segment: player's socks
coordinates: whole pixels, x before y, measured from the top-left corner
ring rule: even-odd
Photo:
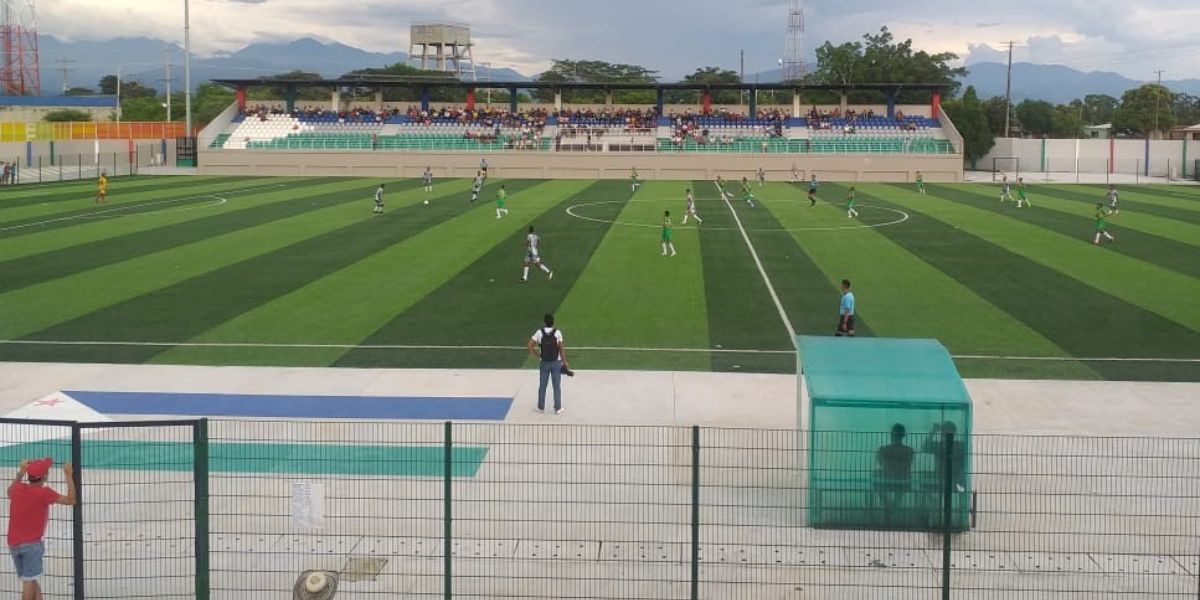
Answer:
[[[549,274],[551,273],[551,269],[547,268],[549,267],[542,263],[539,267],[542,272]]]
[[[670,252],[670,256],[674,257],[676,255],[676,251],[674,247],[672,242],[672,244],[669,244]]]
[[[668,251],[667,248],[667,244],[664,242],[662,245],[663,250],[662,251],[662,256],[666,256]]]
[[[524,266],[522,272],[522,279],[527,279],[529,270],[529,266]]]

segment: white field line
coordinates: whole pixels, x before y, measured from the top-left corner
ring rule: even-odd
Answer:
[[[789,337],[789,341],[795,348],[796,340],[796,333],[776,292],[747,233],[734,208],[722,190],[713,182],[734,219],[761,276],[777,309],[778,314],[786,328]]]
[[[136,209],[144,207],[175,203],[192,200],[212,199],[221,200],[218,204],[223,204],[227,199],[215,194],[205,194],[194,196],[170,199],[145,203],[134,204],[83,214],[61,217],[47,220],[0,228],[0,232],[15,230],[72,220],[97,218],[112,213]],[[228,195],[286,187],[280,183],[275,185],[238,189],[218,193]],[[149,214],[164,214],[157,210]]]
[[[526,346],[484,345],[358,344],[282,343],[258,342],[175,342],[64,340],[0,340],[0,345],[146,347],[227,348],[291,349],[394,350],[480,350],[525,351]],[[951,355],[957,359],[1066,362],[1130,362],[1200,364],[1200,358],[1134,357],[1082,357],[987,355],[972,354],[968,355]],[[574,350],[583,351],[743,354],[778,355],[793,355],[795,350],[783,350],[704,348],[629,347],[604,346],[571,346]]]

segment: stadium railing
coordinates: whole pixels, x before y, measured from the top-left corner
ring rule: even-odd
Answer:
[[[350,595],[461,598],[783,598],[944,598],[1195,598],[1200,586],[1200,547],[1194,535],[1200,519],[1200,439],[1008,435],[974,435],[970,440],[970,497],[960,499],[953,467],[936,471],[929,457],[915,459],[911,485],[878,484],[876,447],[888,444],[888,433],[821,433],[859,437],[841,448],[867,448],[837,460],[851,469],[835,474],[813,470],[806,432],[791,430],[462,423],[212,420],[84,425],[0,419],[0,446],[13,464],[24,455],[73,458],[80,467],[82,503],[68,520],[55,511],[47,567],[48,597],[98,598],[152,596],[159,598],[264,597],[286,595],[302,572],[324,570]],[[862,529],[818,529],[806,524],[813,509],[830,510],[827,499],[813,505],[810,481],[850,480],[837,494],[852,499],[867,520]],[[959,510],[967,515],[966,527],[943,527]],[[12,596],[18,581],[9,576],[0,588]],[[920,458],[922,435],[908,440]]]

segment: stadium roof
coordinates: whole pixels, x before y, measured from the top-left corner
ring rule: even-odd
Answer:
[[[685,82],[663,83],[625,82],[570,82],[500,81],[477,82],[446,78],[405,78],[385,77],[358,77],[316,80],[294,79],[214,79],[214,83],[231,87],[277,86],[320,87],[336,88],[342,87],[394,88],[449,87],[458,88],[600,90],[817,90],[839,91],[868,90],[880,91],[903,90],[943,90],[952,86],[944,83],[870,83],[836,84],[752,83],[695,83]]]

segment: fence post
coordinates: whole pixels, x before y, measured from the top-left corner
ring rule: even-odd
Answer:
[[[690,600],[699,600],[699,575],[700,539],[700,426],[692,426],[692,448],[691,473],[692,477],[691,496],[691,586]]]
[[[951,600],[950,580],[952,542],[951,529],[953,481],[954,439],[954,433],[946,432],[944,439],[943,450],[945,454],[943,467],[944,471],[943,494],[943,546],[942,583],[942,600]]]
[[[452,486],[453,462],[452,421],[446,421],[444,425],[444,530],[443,548],[444,576],[443,584],[445,600],[451,600],[453,596],[452,589]]]
[[[77,155],[78,180],[83,180],[82,173],[82,153]]]
[[[209,455],[207,418],[200,418],[193,426],[194,484],[195,552],[195,600],[208,600],[210,595],[209,518]]]
[[[38,180],[39,184],[42,183],[42,158],[39,154],[38,159]]]
[[[82,478],[83,462],[81,426],[74,424],[71,431],[71,461],[74,467],[73,472],[76,488],[76,501],[72,508],[73,517],[72,528],[73,564],[73,594],[74,600],[85,600],[85,580],[83,503],[85,495],[82,485]]]
[[[61,182],[63,179],[63,174],[64,166],[62,162],[62,156],[59,154],[58,163],[59,181]]]

